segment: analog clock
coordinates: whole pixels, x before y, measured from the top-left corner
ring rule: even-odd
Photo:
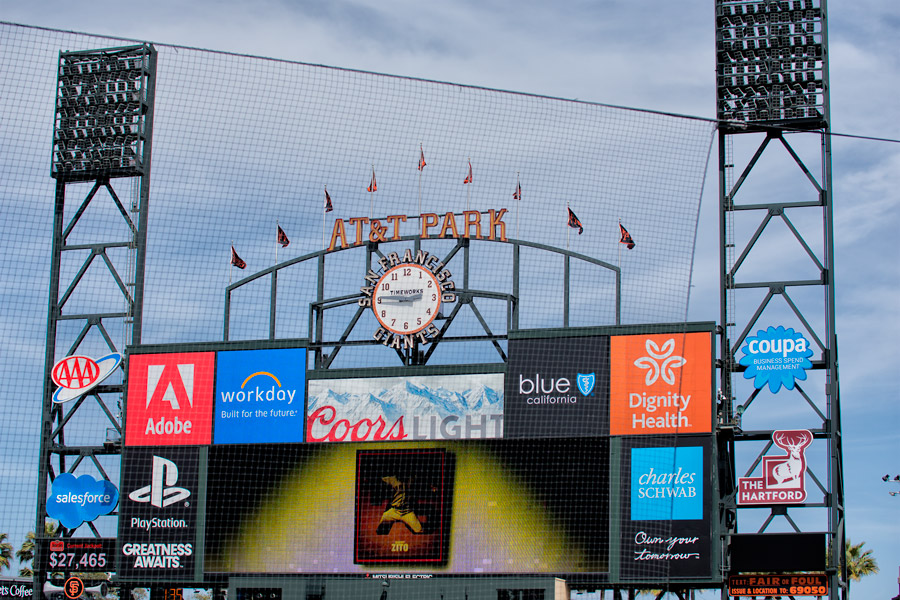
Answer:
[[[429,269],[417,264],[400,264],[385,272],[374,287],[372,294],[372,308],[376,318],[384,329],[397,335],[407,335],[417,333],[430,325],[437,315],[441,304],[442,288],[437,278]]]

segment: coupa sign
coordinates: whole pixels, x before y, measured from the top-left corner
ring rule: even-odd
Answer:
[[[744,355],[738,362],[745,367],[744,376],[747,379],[754,379],[754,388],[760,389],[767,385],[772,393],[778,392],[782,386],[789,390],[793,389],[796,381],[807,379],[806,370],[813,366],[809,358],[813,353],[810,342],[792,328],[770,327],[766,331],[759,330],[755,336],[748,337],[742,349]]]
[[[75,529],[84,522],[92,521],[102,515],[111,513],[118,503],[119,497],[119,491],[112,483],[106,480],[97,481],[89,475],[83,475],[77,478],[69,473],[62,473],[54,479],[46,506],[48,516],[59,521],[63,526],[69,529]]]

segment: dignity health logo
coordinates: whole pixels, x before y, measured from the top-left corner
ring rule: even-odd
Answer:
[[[615,435],[639,435],[669,433],[703,433],[711,431],[712,363],[712,332],[703,332],[648,334],[610,336],[610,434]]]
[[[674,338],[670,338],[660,347],[651,339],[646,339],[646,350],[648,355],[641,357],[634,362],[635,366],[648,370],[646,377],[646,386],[652,386],[661,377],[666,384],[675,385],[675,375],[672,369],[681,367],[687,362],[685,358],[674,354],[675,344]]]

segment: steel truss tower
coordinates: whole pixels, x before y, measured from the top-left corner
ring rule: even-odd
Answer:
[[[153,111],[157,52],[152,46],[145,45],[60,53],[59,59],[51,175],[56,179],[43,394],[34,569],[35,597],[40,597],[45,578],[47,498],[54,478],[63,473],[82,474],[99,473],[102,478],[118,483],[118,460],[107,458],[121,453],[121,396],[125,388],[121,374],[66,403],[54,403],[51,373],[55,363],[64,357],[82,354],[97,359],[96,348],[121,353],[127,344],[140,343],[144,284]],[[86,523],[93,537],[103,537],[94,522]],[[108,427],[97,426],[97,415],[106,415]],[[74,531],[62,528],[60,534],[69,538]],[[105,287],[96,283],[104,279],[109,283]],[[85,413],[95,416],[85,423]]]
[[[807,451],[806,500],[803,504],[758,506],[754,512],[738,504],[734,489],[722,507],[723,520],[733,532],[825,532],[828,544],[826,568],[830,598],[847,597],[841,431],[835,314],[831,157],[826,0],[716,0],[717,88],[717,117],[719,121],[720,275],[721,435],[732,448],[732,478],[759,473],[762,456],[773,451],[773,432],[780,429],[808,429],[814,438]],[[736,354],[758,329],[790,323],[811,342],[813,352],[808,380],[774,394],[753,387],[744,377]],[[785,271],[784,264],[791,267],[786,277],[771,276]],[[731,567],[726,553],[726,574]],[[751,192],[752,183],[763,183]]]

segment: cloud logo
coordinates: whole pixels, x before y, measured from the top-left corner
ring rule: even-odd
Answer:
[[[56,477],[52,484],[50,496],[47,501],[47,515],[57,520],[65,527],[70,529],[76,528],[84,522],[92,521],[102,515],[112,513],[119,501],[119,491],[112,483],[106,480],[97,481],[89,475],[83,475],[77,478],[69,473],[63,473]]]
[[[813,366],[809,359],[813,354],[810,342],[791,328],[769,326],[765,331],[759,330],[755,336],[748,337],[742,351],[744,355],[738,363],[746,367],[743,378],[754,379],[754,387],[759,390],[767,385],[772,393],[778,392],[782,386],[789,390],[793,389],[797,380],[807,380],[806,370]]]

